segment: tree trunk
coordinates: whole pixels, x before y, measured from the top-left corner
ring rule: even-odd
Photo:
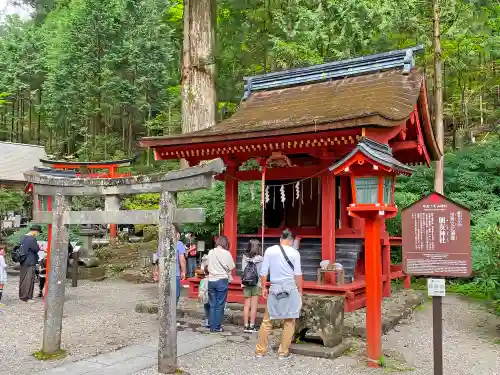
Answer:
[[[20,120],[19,124],[20,130],[20,142],[23,143],[24,143],[24,124],[25,108],[24,97],[24,93],[23,91],[21,95],[20,108]]]
[[[214,53],[215,49],[215,0],[184,0],[184,30],[183,51],[181,69],[182,99],[182,132],[186,133],[195,131],[215,125],[216,117],[215,63]]]
[[[484,117],[483,98],[483,88],[481,88],[480,91],[479,98],[480,122],[480,131],[482,131],[484,124]]]
[[[40,145],[41,137],[41,110],[42,98],[42,94],[41,87],[38,92],[38,103],[39,107],[38,109],[37,128],[37,144]]]
[[[28,98],[28,143],[31,143],[32,139],[32,103],[31,94]]]
[[[132,152],[132,147],[133,127],[133,115],[131,112],[131,107],[128,112],[128,150],[127,152],[129,157],[131,156]]]
[[[434,70],[434,93],[435,125],[436,140],[439,148],[444,154],[444,139],[443,116],[443,96],[442,73],[442,62],[440,38],[440,7],[439,0],[434,0],[433,7],[433,36],[434,58],[435,69]],[[436,163],[435,174],[435,191],[441,194],[444,194],[444,156],[442,155]]]
[[[10,140],[11,142],[15,141],[14,135],[14,131],[15,113],[15,109],[16,101],[14,98],[11,102],[11,129]]]

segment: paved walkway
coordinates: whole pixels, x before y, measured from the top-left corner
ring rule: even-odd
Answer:
[[[157,363],[158,353],[158,341],[156,340],[146,344],[129,346],[117,351],[75,362],[58,367],[38,373],[38,375],[56,375],[60,374],[83,375],[129,375],[145,369],[149,368]],[[186,355],[211,346],[224,341],[223,337],[216,335],[205,335],[190,331],[178,331],[178,357]]]

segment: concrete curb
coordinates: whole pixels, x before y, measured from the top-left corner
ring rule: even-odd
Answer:
[[[387,334],[391,330],[403,320],[409,317],[418,306],[422,305],[425,301],[425,297],[419,293],[415,293],[412,297],[405,301],[405,304],[401,306],[395,311],[388,315],[383,315],[382,326],[382,330],[383,334]],[[358,325],[354,326],[351,324],[344,324],[344,336],[350,335],[357,337],[366,338],[366,327]]]
[[[345,352],[351,348],[351,343],[346,341],[332,348],[325,347],[320,345],[308,343],[302,343],[298,344],[292,343],[290,347],[290,352],[294,354],[319,358],[332,359],[342,356]]]

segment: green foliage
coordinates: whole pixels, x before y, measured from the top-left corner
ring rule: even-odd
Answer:
[[[179,77],[183,22],[183,0],[109,0],[45,0],[37,3],[34,20],[24,21],[17,17],[7,17],[0,31],[0,139],[13,141],[44,144],[53,156],[73,155],[82,160],[97,160],[117,158],[135,154],[138,138],[145,135],[167,135],[180,131],[181,114]],[[215,60],[217,64],[217,89],[219,120],[227,117],[238,108],[243,90],[242,77],[281,69],[314,64],[419,44],[426,45],[426,52],[418,61],[432,79],[431,32],[432,28],[431,3],[417,0],[289,0],[285,1],[217,0]],[[441,6],[445,96],[445,124],[453,135],[453,147],[459,147],[474,135],[475,127],[491,131],[497,129],[500,116],[500,98],[497,93],[500,77],[498,73],[500,34],[500,5],[492,0],[470,2],[442,0]],[[151,153],[147,152],[145,164],[151,166]]]
[[[451,199],[468,207],[471,212],[471,239],[473,254],[473,262],[474,278],[473,282],[459,287],[457,292],[471,296],[482,296],[489,299],[500,299],[500,155],[498,151],[500,147],[500,136],[493,135],[473,146],[465,148],[457,152],[447,153],[445,157],[445,194]],[[419,168],[411,178],[401,178],[396,185],[395,200],[400,210],[432,191],[433,187],[434,169]],[[397,236],[401,235],[400,212],[397,217],[387,222],[387,228],[391,234]],[[394,260],[400,260],[400,253],[393,253]]]
[[[18,230],[9,236],[8,236],[6,240],[7,244],[14,246],[19,244],[21,236],[27,234],[31,225],[36,223],[28,223],[27,226]],[[81,240],[79,236],[79,228],[76,226],[70,226],[69,237],[69,242],[75,242],[81,244]],[[37,240],[42,241],[48,241],[48,226],[45,224],[41,224],[42,231],[37,238]]]
[[[211,189],[188,192],[178,194],[178,206],[185,208],[201,207],[205,209],[206,213],[206,222],[201,224],[185,224],[182,230],[191,230],[201,237],[207,238],[212,236],[218,234],[219,226],[224,221],[225,205],[225,193],[224,184],[217,181]],[[238,218],[238,233],[255,233],[261,222],[260,189],[260,183],[240,182],[239,187]],[[158,209],[159,194],[140,194],[126,198],[123,208],[133,210],[137,210]]]
[[[6,213],[10,211],[18,212],[22,211],[23,206],[24,202],[24,194],[16,190],[3,188],[0,187],[0,215],[4,215]]]

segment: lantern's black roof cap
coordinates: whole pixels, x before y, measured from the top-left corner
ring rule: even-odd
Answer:
[[[355,149],[353,150],[347,155],[329,168],[330,172],[334,170],[354,156],[359,151],[369,158],[397,172],[407,174],[412,174],[415,170],[393,157],[391,148],[387,144],[381,143],[366,137],[361,137]]]

